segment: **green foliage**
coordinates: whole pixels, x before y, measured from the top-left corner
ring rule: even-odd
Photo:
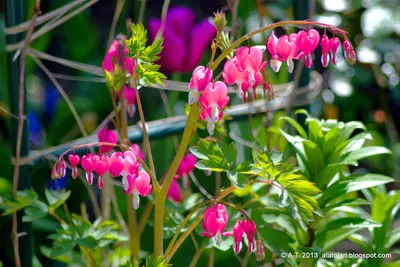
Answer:
[[[106,82],[107,87],[109,88],[113,88],[113,90],[117,91],[121,90],[123,86],[127,83],[129,78],[127,74],[129,73],[127,71],[122,69],[118,64],[114,64],[114,72],[112,75],[109,71],[104,71]]]
[[[58,232],[47,237],[53,240],[53,245],[50,253],[50,257],[53,258],[57,257],[71,250],[77,246],[87,249],[103,248],[117,241],[128,241],[127,237],[120,233],[121,227],[113,221],[109,220],[103,220],[102,218],[98,218],[93,224],[81,216],[73,214],[73,216],[71,224],[61,224],[62,228],[56,231]]]
[[[159,71],[161,65],[154,64],[155,61],[159,59],[159,53],[161,53],[162,49],[163,38],[159,38],[150,45],[146,47],[147,41],[147,31],[141,23],[136,24],[131,24],[132,37],[125,41],[129,52],[127,56],[133,58],[137,61],[138,67],[136,73],[138,77],[138,88],[144,86],[158,83],[163,85],[163,81],[167,77]]]

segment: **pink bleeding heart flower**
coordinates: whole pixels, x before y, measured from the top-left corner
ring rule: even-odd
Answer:
[[[338,37],[334,37],[329,40],[329,47],[331,54],[332,63],[335,65],[336,63],[336,55],[338,48],[340,44],[340,39]]]
[[[235,59],[235,63],[238,70],[243,73],[242,77],[245,84],[249,84],[254,90],[253,98],[256,98],[255,90],[260,84],[262,80],[262,76],[260,71],[265,68],[266,62],[262,61],[263,57],[263,53],[267,47],[263,46],[254,46],[252,47],[241,47],[237,49]],[[243,100],[246,101],[246,92],[243,92]]]
[[[189,173],[193,171],[195,167],[195,165],[197,161],[196,157],[193,154],[189,153],[183,157],[179,165],[177,170],[177,174],[175,176],[176,179],[182,177],[183,179],[183,184],[185,188],[189,187],[189,179],[188,177]]]
[[[189,83],[189,87],[190,89],[188,102],[191,106],[195,101],[197,101],[199,97],[199,92],[203,91],[210,82],[211,82],[213,73],[211,69],[203,67],[204,66],[198,66],[193,72],[192,76]]]
[[[145,157],[143,153],[140,148],[140,146],[136,144],[132,144],[130,147],[130,148],[134,153],[137,156],[135,157],[139,157],[142,161],[145,161]]]
[[[128,176],[133,176],[131,177],[136,178],[138,174],[139,164],[135,155],[134,152],[130,151],[126,151],[123,153],[124,161],[124,168],[121,173],[122,179],[122,184],[124,189],[127,190],[129,186]]]
[[[230,59],[225,62],[222,76],[223,76],[224,80],[227,84],[232,85],[236,83],[238,86],[237,95],[239,98],[243,98],[243,97],[250,87],[250,84],[246,82],[246,73],[243,72],[239,70],[237,65],[236,64],[236,57]]]
[[[79,155],[74,154],[70,154],[68,157],[68,159],[71,165],[72,169],[72,176],[75,180],[78,174],[78,172],[77,167],[80,161],[80,159]]]
[[[320,39],[320,35],[319,34],[316,30],[313,29],[306,31],[300,31],[297,35],[297,46],[300,51],[301,51],[296,57],[296,59],[298,59],[305,55],[305,64],[307,68],[311,68],[312,64],[312,55],[311,55],[318,45]]]
[[[130,175],[127,176],[128,186],[125,190],[126,195],[127,194],[133,194],[133,205],[134,209],[138,209],[140,202],[140,197],[138,196],[144,196],[142,197],[148,196],[151,192],[152,189],[150,177],[147,172],[143,171],[140,171],[136,176]]]
[[[116,177],[120,176],[125,167],[125,162],[123,156],[124,155],[120,152],[115,152],[111,155],[110,160],[110,164],[109,171],[111,175],[111,176]]]
[[[254,234],[255,236],[256,230],[256,225],[254,221],[246,220],[245,219],[242,223],[242,228],[244,232],[246,235],[248,241],[249,251],[250,253],[254,251],[255,247]]]
[[[329,63],[330,57],[329,59],[330,42],[328,37],[324,34],[321,40],[321,47],[322,53],[321,58],[321,62],[324,67],[327,67]]]
[[[276,36],[274,32],[272,32],[267,42],[267,48],[272,57],[270,61],[270,65],[272,69],[276,72],[278,72],[281,66],[282,62],[282,61],[279,55],[278,48],[278,43],[279,39]]]
[[[225,230],[228,218],[228,214],[227,214],[225,206],[221,204],[216,204],[216,205],[212,207],[208,207],[205,211],[204,215],[204,219],[202,225],[204,231],[202,234],[206,237],[210,238],[214,237],[218,246],[221,245],[222,241],[222,234]]]
[[[104,142],[113,144],[117,144],[118,142],[118,137],[115,131],[111,130],[109,130],[107,126],[106,127],[100,130],[97,135],[98,137],[99,142]],[[113,148],[113,146],[105,145],[103,145],[99,147],[100,153],[105,153],[110,152]]]
[[[170,186],[168,190],[167,196],[170,200],[171,199],[176,202],[181,202],[182,200],[182,198],[180,186],[178,182],[174,179],[173,179]]]
[[[352,45],[348,40],[346,40],[343,42],[343,46],[345,58],[348,63],[352,65],[355,64],[356,60],[356,54]]]
[[[292,73],[294,68],[294,64],[293,59],[297,56],[298,52],[297,41],[297,34],[291,34],[288,36],[286,35],[282,36],[278,39],[277,46],[277,53],[278,51],[280,61],[286,61],[287,63],[288,68],[287,69],[289,73]]]
[[[104,185],[104,181],[102,177],[107,171],[108,173],[111,163],[111,161],[109,157],[107,156],[103,156],[95,158],[95,155],[93,158],[93,166],[94,172],[98,174],[98,178],[97,185],[100,190]]]
[[[118,40],[114,40],[110,46],[103,60],[102,65],[103,70],[113,74],[115,69],[115,63],[121,66],[123,70],[127,70],[132,76],[133,70],[137,67],[136,62],[131,58],[126,57],[128,50],[126,46],[123,41],[127,38],[123,35],[119,35]]]
[[[204,108],[200,116],[201,120],[207,120],[207,128],[210,135],[212,135],[214,131],[215,127],[214,123],[218,122],[222,117],[223,114],[222,109],[227,106],[229,101],[228,90],[225,84],[220,81],[213,83],[209,83],[203,92],[201,96],[199,101],[201,106]]]
[[[125,101],[126,108],[130,117],[134,117],[133,116],[136,110],[136,91],[134,87],[129,87],[128,85],[124,85],[123,90],[123,95],[126,102]],[[120,99],[121,94],[120,90],[117,94],[118,94],[118,98]]]
[[[86,171],[86,178],[89,184],[91,185],[93,182],[93,164],[92,159],[93,155],[91,154],[87,154],[89,155],[84,155],[81,160],[81,164],[82,168]]]
[[[157,63],[160,64],[162,69],[169,73],[178,72],[187,72],[192,70],[198,65],[205,50],[208,48],[209,44],[216,33],[215,27],[206,19],[202,20],[199,24],[195,25],[195,13],[192,9],[184,7],[173,7],[168,9],[165,26],[163,33],[164,40],[163,43],[163,49],[160,54],[160,58]],[[150,38],[153,42],[162,24],[161,20],[157,18],[150,18],[148,25]]]
[[[234,244],[233,249],[234,247],[234,251],[237,255],[239,253],[242,247],[242,239],[244,235],[244,231],[242,225],[242,221],[240,220],[238,220],[235,225],[232,231],[233,232],[226,232],[222,234],[225,236],[229,236],[233,235],[234,237]]]

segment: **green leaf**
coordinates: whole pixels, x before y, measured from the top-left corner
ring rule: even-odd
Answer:
[[[59,207],[61,205],[68,199],[71,193],[71,191],[61,190],[57,191],[45,189],[45,195],[48,202],[50,206],[49,205],[49,210],[53,211]]]
[[[160,65],[158,65],[151,63],[141,63],[143,64],[139,64],[136,73],[138,76],[139,81],[138,82],[138,86],[139,88],[144,86],[158,84],[164,85],[163,81],[167,78],[166,77],[165,75],[158,71],[160,69]]]
[[[88,236],[88,237],[76,240],[77,244],[77,245],[82,246],[87,248],[92,249],[96,248],[99,242],[91,236]]]
[[[131,24],[131,27],[132,37],[124,41],[127,47],[129,52],[127,56],[130,57],[135,58],[139,58],[145,49],[145,48],[147,41],[147,32],[144,27],[141,23],[136,23],[138,24]]]
[[[338,229],[355,228],[359,229],[375,227],[379,227],[382,225],[374,221],[368,219],[353,217],[344,217],[346,218],[341,218],[334,220],[329,221],[324,227],[318,229],[315,234],[316,238],[317,239],[325,235],[329,232]]]
[[[55,258],[71,250],[75,245],[73,241],[71,240],[64,240],[63,238],[63,240],[54,244],[51,250],[50,255],[51,258]]]
[[[38,200],[36,200],[30,205],[31,206],[24,209],[25,213],[25,214],[22,219],[22,221],[27,222],[31,222],[44,217],[48,214],[48,206],[44,203]]]
[[[350,235],[348,238],[350,240],[354,243],[361,247],[364,251],[366,253],[373,253],[373,249],[371,245],[371,241],[366,237],[363,235],[355,233],[355,234]]]
[[[383,154],[391,154],[391,151],[384,147],[375,147],[371,146],[369,147],[364,147],[350,152],[342,157],[342,160],[346,162],[350,162],[357,161],[361,159],[376,155]]]
[[[354,131],[354,130],[359,129],[366,130],[366,129],[365,125],[361,122],[355,121],[351,121],[353,122],[349,122],[345,123],[344,128],[341,130],[339,140],[337,141],[341,142],[348,139]]]
[[[149,46],[144,50],[143,55],[140,56],[140,60],[141,59],[144,61],[152,61],[152,62],[156,61],[161,57],[157,56],[161,52],[163,48],[162,44],[163,42],[163,38],[159,38],[156,40]]]
[[[400,228],[395,228],[387,234],[387,237],[385,243],[385,248],[388,250],[392,248],[400,239]]]
[[[321,206],[322,208],[329,202],[334,199],[347,193],[357,191],[366,188],[368,188],[383,184],[389,183],[394,181],[394,179],[390,177],[384,175],[376,174],[354,174],[349,176],[342,180],[337,181],[325,190],[320,200]]]
[[[225,171],[229,170],[222,164],[218,164],[220,163],[210,160],[201,160],[196,163],[195,167],[202,170],[207,170],[219,172]]]
[[[338,229],[330,231],[325,234],[320,236],[319,238],[315,240],[314,245],[321,248],[322,252],[327,252],[341,242],[354,233],[360,230],[359,228],[345,228],[343,229]]]
[[[294,213],[294,217],[298,220],[302,227],[303,228],[309,221],[313,220],[313,212],[319,209],[318,204],[315,198],[316,195],[319,194],[320,190],[302,176],[297,174],[289,173],[282,173],[278,179],[278,183],[282,186],[282,190],[286,190],[289,196],[293,206],[292,209]]]
[[[321,171],[324,167],[324,159],[320,149],[315,143],[311,142],[304,142],[302,143],[305,155],[307,159],[310,172],[310,177],[306,177],[311,181],[316,181],[316,179]]]
[[[234,166],[236,163],[237,151],[235,146],[233,142],[228,146],[228,145],[221,141],[217,141],[217,145],[218,149],[222,152],[223,156],[230,166]]]
[[[151,254],[146,260],[146,267],[168,267],[172,266],[172,265],[165,262],[166,260],[166,258],[162,256],[158,256],[154,254]]]
[[[307,110],[303,109],[299,109],[295,111],[295,114],[303,114],[307,116],[307,118],[311,118],[312,117]]]
[[[268,227],[257,228],[258,231],[270,250],[277,252],[281,251],[288,252],[294,252],[294,251],[293,247],[289,244],[294,244],[296,241],[289,235],[285,232],[266,226]]]
[[[293,119],[289,117],[285,116],[286,117],[281,117],[280,120],[284,120],[288,122],[296,129],[300,136],[306,139],[307,138],[307,134],[303,127],[297,122]]]
[[[227,171],[227,175],[229,179],[233,184],[236,187],[240,189],[244,188],[246,184],[247,178],[246,180],[246,176],[240,173],[236,172],[229,171],[228,173]]]

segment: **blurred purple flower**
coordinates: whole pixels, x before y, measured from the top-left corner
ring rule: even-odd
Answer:
[[[188,72],[193,70],[199,63],[204,52],[217,32],[215,28],[206,18],[196,25],[195,20],[195,11],[189,8],[180,6],[178,7],[174,7],[168,10],[165,26],[163,34],[164,40],[163,44],[164,48],[160,55],[160,58],[158,62],[162,67],[162,69],[168,72]],[[152,39],[153,41],[161,25],[161,20],[157,18],[150,18],[148,26],[151,41]]]

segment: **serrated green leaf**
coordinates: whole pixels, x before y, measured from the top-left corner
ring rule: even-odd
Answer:
[[[66,201],[69,197],[71,193],[71,191],[61,190],[57,191],[45,189],[45,195],[48,202],[50,206],[49,205],[49,210],[55,211],[54,210],[56,209]]]
[[[207,170],[219,172],[226,171],[228,170],[224,168],[224,166],[217,163],[213,161],[209,160],[201,160],[196,163],[195,167],[202,170]]]
[[[246,176],[240,173],[235,172],[231,171],[229,171],[228,170],[227,175],[230,180],[234,185],[236,187],[240,189],[244,188],[246,184],[247,178],[246,180]]]
[[[163,42],[163,38],[159,38],[156,40],[149,46],[143,51],[143,55],[141,55],[141,59],[148,62],[152,61],[153,62],[159,59],[159,56],[156,56],[161,52],[163,48],[162,44]]]

